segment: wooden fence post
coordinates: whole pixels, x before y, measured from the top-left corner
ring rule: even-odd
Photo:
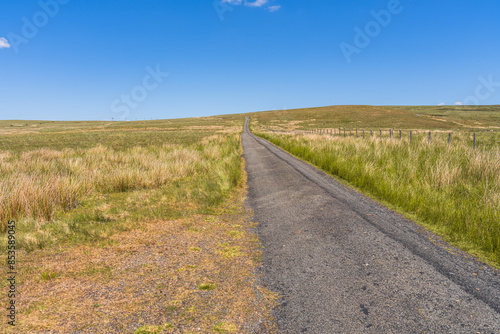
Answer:
[[[476,138],[476,133],[474,133],[474,149],[476,149],[477,145],[477,140],[476,142],[477,136]]]
[[[431,144],[431,133],[429,130],[428,139],[428,143]]]

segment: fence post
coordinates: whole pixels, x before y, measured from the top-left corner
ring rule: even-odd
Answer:
[[[358,136],[358,129],[356,127],[356,139]]]
[[[431,132],[429,131],[428,139],[428,143],[431,144]]]
[[[390,129],[390,137],[392,140],[393,136],[393,129]]]
[[[450,145],[451,145],[452,135],[451,131],[449,134],[448,143]]]
[[[402,137],[402,130],[399,130],[399,138],[401,141]]]
[[[349,132],[349,136],[352,136],[352,131],[350,127]]]
[[[382,130],[380,130],[380,138],[382,138]]]
[[[363,128],[363,138],[365,138],[365,130]]]
[[[476,149],[476,145],[477,143],[476,139],[477,139],[476,137],[476,133],[474,133],[474,149]]]
[[[373,137],[373,130],[370,130],[370,136]]]
[[[344,127],[344,137],[346,137],[346,131]]]
[[[410,145],[412,142],[412,130],[410,130]]]

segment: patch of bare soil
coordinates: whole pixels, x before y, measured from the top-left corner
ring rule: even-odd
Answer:
[[[8,333],[246,333],[271,333],[276,331],[271,319],[271,311],[276,297],[258,284],[254,271],[260,262],[260,244],[241,200],[239,212],[214,216],[196,216],[181,220],[145,222],[136,230],[116,234],[108,245],[102,246],[91,245],[69,246],[61,245],[58,249],[42,250],[23,255],[18,275],[23,279],[18,288],[18,325],[14,328],[6,329]]]

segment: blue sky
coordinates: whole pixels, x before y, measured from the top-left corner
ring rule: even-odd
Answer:
[[[496,0],[456,1],[392,0],[377,1],[297,0],[209,0],[205,1],[133,0],[108,1],[48,0],[24,1],[1,1],[0,22],[0,119],[99,120],[125,120],[187,117],[328,105],[363,104],[377,105],[500,104],[500,24],[498,18],[500,3]]]

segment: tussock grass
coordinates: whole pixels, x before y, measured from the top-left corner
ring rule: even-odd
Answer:
[[[339,137],[303,134],[296,135],[269,133],[261,133],[259,135],[295,155],[348,182],[376,198],[393,205],[398,209],[412,215],[427,225],[432,226],[448,240],[473,253],[478,253],[500,266],[500,149],[496,147],[473,150],[466,141],[459,138],[450,146],[444,141],[435,141],[429,145],[424,136],[410,144],[408,140],[371,138]]]
[[[20,220],[19,245],[29,250],[45,247],[53,240],[63,235],[78,234],[84,239],[91,240],[106,234],[106,226],[101,225],[112,220],[95,207],[82,210],[74,210],[93,197],[95,202],[102,201],[104,196],[122,193],[126,194],[141,190],[170,189],[162,196],[176,197],[174,202],[185,201],[208,212],[223,201],[234,188],[243,185],[240,140],[237,134],[231,135],[212,135],[193,145],[167,144],[143,147],[138,146],[123,150],[98,145],[89,149],[68,149],[58,150],[42,148],[31,151],[11,152],[3,152],[0,156],[0,231],[5,232],[7,221],[11,219]],[[58,219],[63,213],[69,213],[65,219]],[[51,225],[50,230],[44,227],[47,223]],[[128,208],[133,203],[124,203]],[[184,209],[189,208],[189,203]]]

